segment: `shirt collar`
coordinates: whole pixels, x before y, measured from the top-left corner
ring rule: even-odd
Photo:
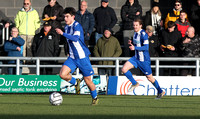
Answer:
[[[139,31],[135,33],[139,33],[138,34],[142,31],[142,29]]]
[[[74,19],[74,22],[71,24],[67,26],[72,26],[73,25],[75,21]]]

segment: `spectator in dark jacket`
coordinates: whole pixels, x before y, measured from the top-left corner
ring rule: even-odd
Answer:
[[[146,13],[145,20],[144,24],[145,22],[145,26],[151,25],[154,29],[154,33],[152,34],[156,35],[160,35],[160,33],[163,28],[163,24],[162,15],[159,7],[159,3],[158,2],[154,2],[151,10],[147,12]]]
[[[195,31],[194,27],[189,27],[187,30],[186,35],[180,43],[180,47],[181,53],[180,55],[183,57],[196,57],[196,58],[200,57],[200,37],[197,35],[195,35]],[[195,75],[195,70],[193,69],[182,69],[181,71],[181,75],[183,76],[190,75]],[[185,62],[184,65],[195,65],[195,63],[191,63]]]
[[[4,47],[3,48],[4,43],[3,45],[4,41],[2,41],[6,39],[2,39],[2,31],[3,27],[6,28],[8,28],[12,22],[11,20],[7,18],[5,14],[0,10],[0,56],[5,56]],[[0,66],[0,75],[2,72],[2,70]],[[0,64],[2,64],[2,61],[0,61]]]
[[[51,20],[52,22],[52,30],[55,30],[57,28],[64,30],[62,26],[61,22],[64,21],[63,8],[57,1],[58,0],[46,0],[48,1],[48,5],[44,8],[42,17],[44,21],[46,21]],[[57,39],[59,42],[59,44],[64,45],[64,49],[66,56],[68,52],[68,45],[65,38],[63,36],[56,34],[58,35]]]
[[[160,52],[160,43],[157,35],[153,35],[154,29],[152,26],[148,25],[146,28],[146,33],[148,34],[149,42],[149,51],[150,57],[159,57],[159,52],[160,54],[159,50]]]
[[[2,39],[2,29],[4,28],[8,28],[12,23],[12,21],[8,18],[7,18],[5,14],[4,14],[0,9],[0,51],[1,57],[3,53],[3,47],[2,48],[1,46],[3,46],[3,42],[4,41],[1,41],[6,39]]]
[[[167,26],[168,28],[163,31],[161,37],[161,48],[160,46],[162,53],[163,51],[162,56],[167,57],[178,57],[180,52],[179,51],[179,43],[182,37],[181,33],[176,29],[176,25],[175,22],[171,21],[169,21]],[[161,69],[161,74],[164,75],[175,76],[180,74],[176,74],[179,72],[178,69],[163,69],[162,71]],[[179,63],[179,62],[164,62],[160,64],[169,65],[175,65]]]
[[[86,1],[81,1],[81,4],[79,12],[78,10],[75,17],[75,20],[81,24],[83,28],[84,34],[84,41],[87,47],[89,44],[89,42],[91,34],[92,34],[95,23],[94,17],[93,14],[92,14],[87,10],[88,4]]]
[[[193,5],[191,9],[191,18],[192,26],[194,26],[196,33],[197,34],[200,36],[200,0],[197,0],[197,4]]]
[[[52,31],[51,21],[48,21],[44,23],[44,28],[39,32],[41,33],[36,34],[34,37],[33,43],[32,46],[33,56],[36,57],[56,57],[58,56],[59,48],[59,43],[57,39],[57,35],[53,29]],[[52,74],[53,69],[51,68],[41,68],[40,70],[41,74],[53,75]],[[42,65],[55,64],[55,62],[53,61],[42,61],[41,63]],[[46,74],[45,72],[46,70]]]
[[[23,46],[25,42],[22,38],[18,35],[19,33],[18,29],[15,27],[13,27],[11,31],[11,36],[8,41],[7,40],[4,46],[4,49],[8,54],[9,57],[23,57]],[[8,69],[8,74],[12,74],[10,75],[16,74],[16,68],[11,67],[9,68]],[[10,61],[7,63],[12,64],[16,64],[16,63],[15,59],[14,61]],[[20,68],[20,74],[22,74],[22,68]],[[20,63],[22,64],[22,60]]]
[[[163,31],[162,34],[161,45],[161,49],[163,52],[163,56],[166,57],[177,57],[178,55],[178,43],[181,39],[182,37],[181,33],[177,30],[175,29],[176,25],[173,21],[169,21],[168,24],[168,29]]]
[[[177,26],[178,31],[180,31],[182,35],[182,37],[185,37],[186,32],[189,26],[191,26],[189,22],[186,18],[187,18],[187,13],[186,12],[182,10],[181,12],[180,10],[180,17],[175,23]]]
[[[134,19],[139,18],[141,18],[142,14],[142,8],[138,1],[139,0],[127,0],[125,4],[122,6],[121,11],[121,15],[123,26],[123,33],[124,49],[124,56],[126,57],[130,57],[130,51],[128,43],[129,39],[130,40],[134,33],[133,28],[133,23]]]
[[[56,0],[47,0],[49,4],[50,5],[45,6],[45,8],[44,8],[42,17],[44,21],[52,20],[53,21],[52,24],[53,29],[59,28],[61,29],[62,27],[61,22],[64,21],[63,8]]]
[[[12,22],[9,18],[7,18],[5,14],[1,11],[0,12],[0,23],[2,23],[2,24],[5,28],[9,27]]]
[[[96,43],[98,39],[103,36],[104,28],[108,28],[107,27],[111,29],[114,27],[117,22],[117,18],[114,10],[112,9],[114,8],[109,7],[108,4],[109,4],[108,0],[101,0],[101,6],[95,9],[93,13],[95,20],[95,27],[96,31],[95,36]]]
[[[180,46],[181,52],[181,56],[184,57],[199,57],[200,55],[200,37],[197,35],[195,35],[195,31],[194,27],[190,26],[190,28],[189,26],[186,32],[186,36],[182,39]]]

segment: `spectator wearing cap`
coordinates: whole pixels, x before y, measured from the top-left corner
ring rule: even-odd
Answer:
[[[146,27],[146,33],[148,34],[149,42],[149,51],[150,57],[159,57],[160,51],[159,53],[160,49],[160,43],[158,37],[158,36],[153,34],[154,30],[154,27],[153,27],[149,25]]]
[[[32,45],[33,38],[35,34],[35,32],[39,27],[40,29],[40,21],[38,13],[35,9],[32,8],[31,4],[31,0],[24,0],[23,5],[23,6],[19,12],[17,14],[15,20],[16,27],[19,29],[19,34],[25,41],[23,53],[23,56],[32,57],[31,45]]]
[[[146,12],[145,20],[144,22],[145,26],[148,26],[149,25],[153,27],[154,29],[154,30],[153,34],[155,35],[159,35],[162,29],[163,25],[162,15],[159,7],[159,3],[158,2],[154,2],[151,10]]]
[[[91,34],[92,34],[95,23],[95,20],[93,14],[92,14],[87,10],[88,4],[85,0],[83,0],[82,2],[81,0],[80,10],[77,11],[75,18],[75,20],[81,24],[83,28],[84,34],[84,41],[87,47],[89,44],[89,42]]]
[[[126,57],[130,57],[130,51],[128,43],[129,39],[130,40],[134,33],[133,26],[133,22],[134,20],[142,17],[142,9],[141,5],[140,5],[138,0],[127,0],[125,4],[122,6],[121,11],[121,15],[123,27],[123,33],[124,49],[124,56]]]
[[[179,20],[180,12],[182,9],[182,4],[181,0],[175,0],[175,2],[173,10],[168,13],[166,18],[165,21],[165,29],[169,28],[168,27],[168,22],[171,21],[175,22],[178,18]]]
[[[192,26],[194,26],[196,33],[197,34],[200,36],[200,0],[195,0],[197,1],[196,4],[194,4],[191,8],[191,20]]]
[[[95,57],[118,57],[122,54],[122,50],[119,42],[118,39],[113,36],[112,35],[112,30],[109,28],[105,28],[103,36],[97,41],[97,43],[94,48],[94,52],[93,52]],[[110,68],[99,68],[98,70],[98,74],[100,75],[104,75],[106,74],[110,76],[111,75],[113,75],[113,70]],[[112,65],[115,63],[112,61],[99,61],[98,65]]]
[[[182,35],[182,37],[185,37],[186,32],[189,26],[190,28],[191,24],[189,22],[186,18],[187,18],[187,13],[186,12],[182,10],[181,12],[180,10],[180,18],[178,20],[177,19],[175,23],[177,26],[178,31],[180,31]]]
[[[19,33],[18,28],[14,27],[13,27],[11,31],[11,38],[10,36],[9,40],[6,41],[4,45],[4,50],[8,53],[6,54],[10,57],[23,57],[23,46],[25,42],[24,39],[22,39],[19,35]],[[12,75],[16,74],[16,68],[12,67],[9,67],[8,70],[8,74]],[[8,64],[16,64],[16,60],[11,61],[13,60],[9,61],[8,60]],[[22,72],[22,68],[20,68],[20,71],[19,73],[21,76]],[[22,64],[22,60],[20,63]]]
[[[33,56],[36,57],[57,57],[59,52],[59,41],[57,39],[57,35],[55,31],[56,30],[52,30],[52,21],[46,21],[43,25],[43,27],[39,33],[34,36],[33,45],[32,43],[32,48]],[[42,74],[52,75],[53,68],[40,68],[41,75]],[[41,64],[44,65],[55,64],[55,62],[53,61],[41,61]]]
[[[117,19],[116,14],[113,8],[109,7],[108,4],[109,6],[109,1],[107,0],[101,0],[101,6],[95,9],[93,13],[95,20],[95,27],[96,31],[95,33],[95,37],[96,43],[98,39],[103,36],[104,28],[108,27],[108,28],[112,29],[115,25],[117,23]]]

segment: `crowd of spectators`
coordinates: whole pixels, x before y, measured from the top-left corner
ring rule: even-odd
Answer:
[[[143,27],[148,35],[149,39],[149,51],[151,57],[199,57],[200,55],[200,17],[200,0],[196,0],[196,4],[191,7],[190,11],[184,11],[181,0],[174,0],[174,8],[168,11],[166,16],[163,15],[160,9],[159,2],[153,2],[151,9],[144,15],[142,15],[142,7],[138,0],[127,0],[121,8],[121,20],[122,25],[121,29],[123,34],[123,41],[120,45],[119,39],[117,39],[113,33],[112,29],[116,24],[118,20],[115,12],[111,5],[109,7],[109,0],[101,0],[101,6],[97,7],[92,14],[87,10],[88,6],[88,1],[82,0],[80,4],[80,9],[77,11],[75,19],[77,21],[82,25],[84,33],[84,38],[86,46],[89,46],[91,39],[95,39],[95,44],[93,54],[96,57],[118,57],[122,56],[127,57],[131,57],[131,52],[128,44],[128,40],[132,39],[134,31],[133,30],[133,21],[138,18],[143,19],[144,22]],[[58,57],[60,52],[59,44],[63,44],[67,55],[67,47],[65,39],[55,32],[55,29],[58,28],[64,31],[61,22],[64,22],[63,7],[55,0],[47,0],[48,4],[44,7],[42,15],[43,21],[40,21],[38,13],[31,5],[31,0],[24,0],[23,6],[16,15],[14,22],[15,25],[14,30],[18,30],[19,39],[24,39],[24,45],[14,42],[11,37],[8,42],[16,44],[16,51],[22,52],[24,57]],[[0,14],[0,20],[5,28],[13,24],[1,11]],[[102,68],[103,69],[99,69],[99,74],[107,72],[107,74],[112,75],[112,70],[106,70]],[[43,70],[45,70],[47,74],[52,74],[52,68],[41,69],[42,74],[45,74]],[[105,65],[113,64],[113,62],[104,61],[97,63]],[[39,33],[35,35],[36,30],[40,28],[40,23],[44,23],[44,24]],[[7,42],[6,41],[4,49],[9,55],[8,49]],[[50,64],[53,62],[45,62],[44,60],[43,64]],[[91,37],[93,32],[95,37]]]

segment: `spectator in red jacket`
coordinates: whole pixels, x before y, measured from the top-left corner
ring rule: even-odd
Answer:
[[[178,31],[180,31],[182,35],[182,37],[185,37],[186,32],[189,26],[190,28],[191,25],[186,18],[187,18],[187,13],[186,12],[182,10],[181,12],[180,10],[180,18],[175,22],[177,26]]]

